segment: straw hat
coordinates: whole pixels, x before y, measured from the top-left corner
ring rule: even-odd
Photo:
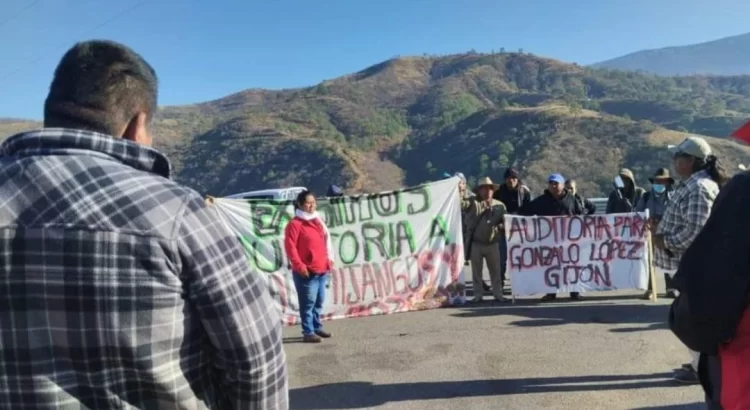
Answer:
[[[655,180],[662,179],[668,179],[671,184],[674,184],[674,180],[670,175],[670,171],[666,168],[659,168],[652,177],[649,178],[649,182],[654,183]]]
[[[495,184],[490,178],[491,177],[484,177],[478,181],[476,188],[476,190],[484,186],[489,186],[494,190],[498,190],[500,186],[499,184]]]

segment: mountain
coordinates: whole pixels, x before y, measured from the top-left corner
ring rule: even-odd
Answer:
[[[665,145],[679,142],[687,132],[706,135],[730,170],[747,161],[750,149],[724,138],[750,115],[750,76],[726,77],[667,77],[589,68],[525,54],[503,52],[490,54],[471,53],[438,57],[428,56],[391,59],[358,72],[306,88],[274,91],[254,89],[196,105],[163,107],[155,120],[155,145],[172,159],[177,179],[201,192],[217,196],[250,190],[302,184],[322,193],[329,183],[344,185],[349,192],[373,192],[438,179],[445,172],[463,171],[472,183],[486,174],[499,181],[506,166],[517,166],[534,192],[541,193],[547,173],[558,172],[578,180],[580,189],[588,196],[600,196],[609,191],[611,178],[623,165],[632,168],[642,185],[656,168],[672,164]],[[39,124],[16,120],[0,121],[0,138]]]
[[[750,74],[750,33],[740,35],[692,45],[671,47],[640,51],[602,62],[593,65],[593,67],[633,71],[641,71],[661,75],[737,75]]]

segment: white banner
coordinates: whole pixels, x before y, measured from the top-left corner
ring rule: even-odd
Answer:
[[[451,178],[433,183],[396,191],[337,198],[318,198],[317,207],[331,234],[336,255],[336,263],[331,275],[323,312],[323,320],[420,310],[465,303],[465,287],[462,272],[464,258],[458,178]],[[294,216],[293,201],[216,199],[214,203],[227,226],[235,233],[245,248],[254,273],[264,275],[286,325],[298,323],[299,304],[283,243],[285,226]]]
[[[601,291],[620,289],[646,289],[648,284],[649,250],[648,231],[645,225],[647,214],[619,214],[576,216],[536,216],[530,217],[506,216],[505,229],[508,246],[507,271],[511,273],[513,295],[529,295],[543,293]]]

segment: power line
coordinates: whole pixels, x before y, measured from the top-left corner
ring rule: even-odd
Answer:
[[[16,13],[10,17],[4,20],[0,20],[0,27],[1,27],[17,18],[25,12],[31,8],[41,0],[35,0],[28,4]]]
[[[141,0],[110,18],[97,25],[83,32],[78,35],[79,38],[85,35],[117,20],[147,2],[147,0]],[[50,53],[57,51],[68,46],[58,46],[51,48],[41,56],[33,60],[27,62],[16,69],[1,77],[0,78],[0,83],[1,83],[10,77],[26,68],[28,65],[32,65],[48,57]]]

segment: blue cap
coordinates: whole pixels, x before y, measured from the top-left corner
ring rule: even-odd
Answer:
[[[553,174],[551,174],[548,178],[548,182],[555,182],[559,184],[563,184],[565,183],[565,179],[561,174],[557,173]]]

